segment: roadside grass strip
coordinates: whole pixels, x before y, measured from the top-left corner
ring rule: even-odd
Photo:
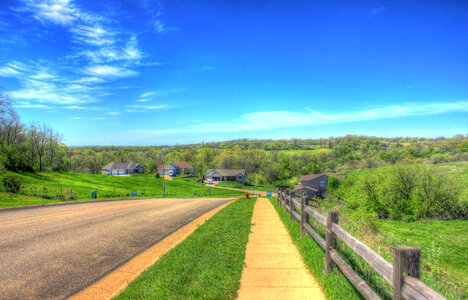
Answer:
[[[281,219],[287,228],[292,239],[298,248],[303,258],[305,264],[318,283],[320,284],[328,299],[364,299],[360,294],[341,272],[337,267],[333,268],[332,272],[328,274],[325,273],[325,253],[321,247],[317,244],[313,238],[307,235],[301,238],[299,222],[290,220],[290,216],[289,212],[284,212],[284,210],[277,202],[276,198],[270,198],[271,203],[273,204]]]
[[[130,284],[128,288],[115,299],[158,299],[162,298],[171,299],[234,299],[240,286],[240,279],[244,263],[246,246],[251,229],[251,220],[256,198],[245,199],[241,198],[227,206],[198,228],[185,240],[171,250]]]
[[[162,178],[157,178],[150,174],[137,174],[127,177],[103,175],[99,174],[87,174],[63,172],[44,172],[42,173],[27,173],[15,174],[22,182],[20,191],[16,194],[8,193],[4,192],[3,186],[0,186],[0,208],[31,205],[37,205],[54,203],[90,200],[90,195],[92,190],[97,190],[97,199],[112,199],[133,198],[132,193],[133,191],[137,192],[137,198],[164,198],[164,184]],[[165,180],[166,198],[190,198],[215,197],[243,196],[244,192],[231,190],[210,188],[201,183],[196,182],[197,178],[184,178],[174,177],[173,180]],[[2,175],[0,172],[0,180]]]

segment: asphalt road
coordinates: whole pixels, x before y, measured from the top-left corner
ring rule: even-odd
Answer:
[[[0,299],[62,299],[87,287],[133,257],[199,216],[229,201],[228,199],[204,199],[166,199],[126,200],[99,202],[78,203],[71,205],[50,206],[6,211],[0,211]]]

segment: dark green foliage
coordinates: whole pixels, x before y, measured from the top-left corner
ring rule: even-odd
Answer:
[[[340,182],[336,176],[330,176],[328,180],[327,190],[330,192],[334,192],[335,191],[339,188],[340,184]]]
[[[331,194],[335,197],[343,200],[345,205],[375,213],[381,218],[410,221],[421,219],[435,218],[452,219],[468,216],[467,201],[463,197],[463,187],[459,177],[445,172],[437,172],[423,165],[397,165],[364,171],[359,174],[352,174],[346,177],[340,187],[336,190],[331,190]]]
[[[4,187],[6,192],[17,193],[20,191],[21,186],[22,182],[16,175],[9,173],[8,173],[3,176],[2,181]]]

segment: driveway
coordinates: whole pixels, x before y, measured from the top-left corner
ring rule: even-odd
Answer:
[[[78,203],[69,205],[58,205],[0,211],[0,299],[62,299],[87,287],[130,259],[199,216],[231,200],[226,198],[220,199],[200,198],[202,199],[160,199],[126,200]]]

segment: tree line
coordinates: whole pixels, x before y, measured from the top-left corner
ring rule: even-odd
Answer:
[[[58,131],[46,124],[32,123],[27,125],[22,123],[14,107],[12,99],[7,95],[0,93],[0,167],[12,171],[43,171],[47,170],[56,171],[62,171],[69,170],[69,166],[67,156],[67,148],[62,142],[62,137]]]
[[[135,161],[143,165],[148,173],[153,173],[161,163],[168,163],[176,160],[188,162],[193,165],[198,176],[202,177],[208,168],[245,169],[247,174],[247,183],[254,185],[279,186],[290,186],[294,184],[293,178],[312,173],[337,172],[354,169],[369,169],[387,165],[421,163],[439,163],[457,161],[468,161],[468,135],[459,135],[449,138],[417,138],[405,137],[385,138],[351,135],[340,137],[309,139],[254,140],[246,139],[218,142],[170,146],[108,146],[68,147],[63,143],[63,139],[59,132],[45,124],[32,123],[27,125],[22,123],[14,108],[12,99],[7,95],[0,93],[0,167],[12,171],[64,171],[99,174],[102,167],[113,161]]]

